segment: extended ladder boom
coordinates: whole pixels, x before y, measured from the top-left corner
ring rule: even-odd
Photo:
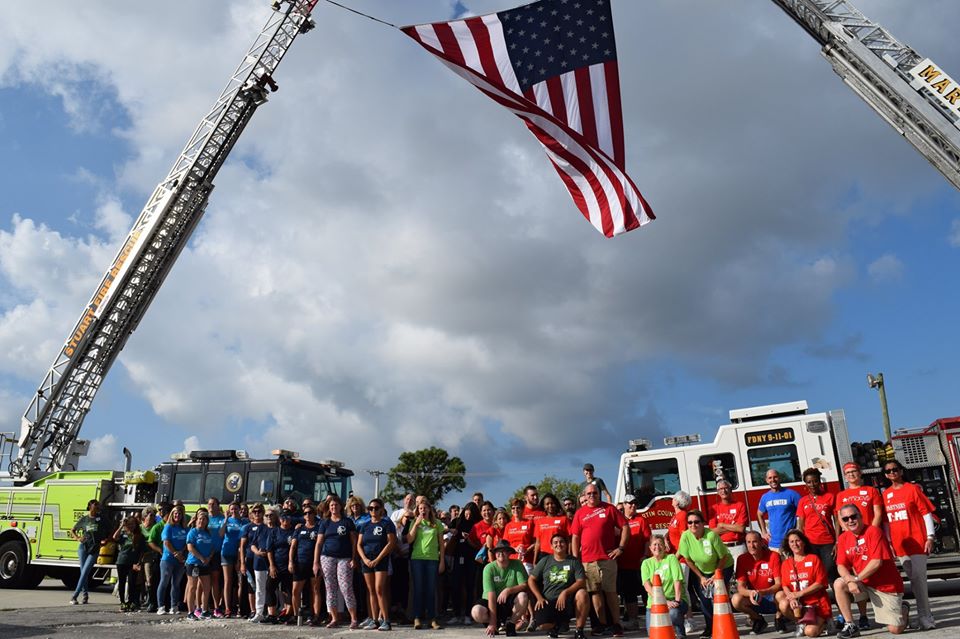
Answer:
[[[936,66],[896,39],[883,27],[867,18],[847,0],[773,0],[823,46],[822,53],[845,83],[902,135],[956,187],[960,190],[960,130],[957,123],[960,118],[960,88]]]
[[[272,75],[296,37],[314,27],[310,14],[318,0],[275,0],[272,13],[210,111],[203,118],[170,171],[154,191],[62,349],[37,390],[22,419],[17,453],[10,461],[9,476],[16,481],[30,481],[49,472],[75,468],[78,456],[85,453],[85,442],[77,439],[81,425],[103,380],[131,333],[134,331],[203,214],[213,186],[213,180],[256,109],[267,100],[268,89],[277,90]]]

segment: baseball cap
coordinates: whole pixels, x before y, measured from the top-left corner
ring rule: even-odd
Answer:
[[[595,469],[594,470],[594,465],[591,463],[587,463],[583,465],[583,470],[585,470],[593,472]]]

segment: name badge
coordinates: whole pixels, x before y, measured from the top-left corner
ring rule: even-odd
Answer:
[[[760,569],[767,570],[768,568],[768,564],[766,563],[762,563],[759,565]]]
[[[605,513],[600,513],[599,516],[599,518],[604,518],[606,517]]]
[[[804,565],[806,567],[812,567],[812,562],[805,562]]]
[[[569,571],[571,567],[568,565],[564,565],[563,568],[564,571]]]
[[[857,540],[857,545],[861,545],[865,543],[865,539],[863,538],[861,538]]]

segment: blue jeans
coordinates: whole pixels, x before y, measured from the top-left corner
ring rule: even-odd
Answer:
[[[690,576],[690,580],[695,594],[700,602],[707,629],[712,629],[713,613],[713,589],[706,593],[699,579],[691,570]],[[729,583],[733,573],[732,567],[723,569],[723,576],[724,582],[729,590]]]
[[[180,600],[180,586],[185,570],[184,565],[175,559],[172,561],[165,560],[160,562],[160,580],[157,593],[157,602],[160,609],[165,608],[176,611],[178,608]],[[169,599],[169,606],[164,605],[166,589],[169,587],[170,592]]]
[[[88,584],[89,578],[98,557],[100,551],[92,552],[88,552],[82,544],[78,548],[78,554],[80,565],[80,575],[74,592],[72,598],[76,599],[81,593],[88,594]]]
[[[436,618],[436,595],[439,560],[411,559],[410,564],[413,586],[413,617],[428,620]]]
[[[669,613],[670,621],[675,630],[677,637],[682,638],[686,636],[684,625],[684,618],[689,608],[686,601],[680,600],[678,607],[669,609]],[[650,622],[650,604],[646,609],[646,627],[649,634]]]

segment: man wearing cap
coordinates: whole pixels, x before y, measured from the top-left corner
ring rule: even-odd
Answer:
[[[852,601],[871,601],[877,622],[886,624],[890,634],[901,634],[906,629],[907,621],[903,601],[904,585],[893,556],[893,552],[882,531],[875,526],[866,524],[858,507],[852,503],[841,507],[839,514],[844,530],[838,541],[837,552],[837,567],[840,574],[833,586],[838,607],[847,621],[837,636],[843,639],[849,639],[860,634],[858,626],[852,622]]]
[[[507,636],[516,636],[516,622],[527,610],[529,599],[527,592],[528,587],[526,570],[518,559],[509,559],[513,549],[508,541],[502,540],[492,550],[494,561],[486,565],[482,574],[483,592],[486,604],[476,604],[472,610],[472,618],[478,623],[486,626],[486,632],[488,636],[496,635],[501,624]]]
[[[721,479],[716,485],[718,500],[710,509],[709,527],[720,536],[722,542],[727,546],[734,561],[747,550],[744,544],[744,535],[749,523],[746,506],[743,502],[734,501],[732,495],[732,483],[725,479]]]
[[[648,547],[651,531],[646,519],[637,512],[636,496],[627,493],[623,500],[623,513],[630,531],[630,535],[624,551],[617,559],[617,590],[623,601],[626,619],[625,629],[636,631],[639,627],[639,616],[638,597],[642,597],[646,602],[646,592],[642,585],[640,569]]]
[[[528,579],[528,587],[535,601],[534,619],[538,628],[549,631],[549,636],[554,639],[559,636],[560,627],[566,625],[574,610],[576,615],[576,630],[575,639],[585,639],[584,630],[589,611],[589,596],[585,589],[585,574],[581,561],[568,555],[568,541],[564,535],[557,533],[552,536],[550,544],[554,553],[543,556],[532,570]]]
[[[619,611],[617,588],[617,560],[624,552],[630,537],[630,529],[624,516],[612,504],[600,501],[600,487],[589,483],[584,490],[585,503],[575,514],[571,527],[573,555],[579,558],[585,568],[587,590],[591,595],[593,606],[600,622],[592,632],[595,637],[605,633],[607,606],[610,611]],[[617,620],[611,618],[613,637],[622,636],[623,629]]]
[[[595,469],[593,463],[586,463],[583,467],[583,473],[586,480],[580,485],[581,495],[586,490],[588,486],[592,485],[597,487],[606,501],[612,503],[613,499],[603,480],[600,478],[595,476],[594,473]]]

